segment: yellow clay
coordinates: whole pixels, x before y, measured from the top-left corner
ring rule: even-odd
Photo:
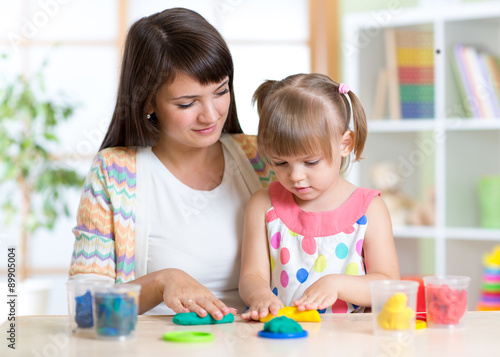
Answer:
[[[316,310],[312,310],[300,311],[294,306],[285,307],[280,309],[277,316],[270,314],[263,318],[259,318],[261,322],[266,322],[270,321],[273,317],[285,316],[292,319],[297,322],[321,322],[321,318],[319,312]]]
[[[406,305],[407,301],[407,296],[403,293],[396,293],[387,300],[377,318],[378,325],[386,330],[405,330],[409,329],[415,316],[415,311]]]

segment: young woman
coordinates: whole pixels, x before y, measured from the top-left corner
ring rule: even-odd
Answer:
[[[169,314],[192,311],[203,317],[208,313],[216,319],[245,307],[238,294],[241,243],[245,208],[250,195],[268,183],[272,174],[256,154],[255,138],[242,134],[236,111],[233,87],[233,63],[228,47],[216,29],[197,13],[183,8],[173,8],[138,20],[130,29],[126,41],[115,110],[100,151],[95,158],[85,184],[78,212],[77,225],[73,231],[76,237],[70,272],[71,279],[101,278],[120,283],[132,282],[142,285],[139,313]]]

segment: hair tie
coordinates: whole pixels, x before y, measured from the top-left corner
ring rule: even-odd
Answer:
[[[346,84],[345,83],[341,83],[338,88],[339,92],[342,94],[346,94],[350,91],[350,87]]]

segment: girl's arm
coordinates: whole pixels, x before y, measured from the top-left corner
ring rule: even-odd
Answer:
[[[277,315],[280,308],[284,307],[280,300],[273,294],[270,288],[270,279],[271,271],[265,219],[266,211],[271,207],[271,203],[268,189],[262,189],[254,194],[248,202],[245,218],[242,251],[242,262],[239,285],[239,292],[242,299],[249,308],[247,312],[240,316],[244,319],[249,319],[257,320],[270,314]]]
[[[383,280],[387,279],[394,280],[400,279],[399,264],[393,237],[391,219],[387,208],[381,197],[377,196],[372,201],[366,213],[368,223],[363,244],[363,251],[366,269],[366,276],[354,276],[343,274],[333,274],[323,277],[309,287],[301,298],[294,302],[299,310],[322,309],[332,305],[335,301],[339,299],[361,306],[371,306],[371,295],[369,282],[377,280]]]

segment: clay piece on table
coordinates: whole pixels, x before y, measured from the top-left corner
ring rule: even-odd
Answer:
[[[281,316],[279,317],[275,317],[269,321],[265,323],[263,331],[259,331],[258,336],[260,337],[274,339],[291,339],[307,337],[308,336],[308,332],[302,329],[302,328],[297,322],[292,319],[285,316]]]
[[[303,331],[302,327],[297,322],[292,319],[285,316],[279,316],[281,317],[276,317],[272,319],[264,324],[264,331],[275,333],[294,333]]]
[[[230,323],[234,322],[234,314],[230,313],[226,315],[220,320],[216,320],[208,314],[204,317],[200,317],[194,312],[188,312],[186,313],[178,313],[174,316],[173,321],[175,324],[182,325],[196,325],[219,324]]]
[[[285,316],[294,320],[298,322],[321,322],[321,318],[319,313],[317,310],[313,310],[299,311],[297,307],[293,306],[288,306],[290,307],[281,308],[276,316],[269,314],[265,317],[260,319],[260,322],[267,322],[276,317]]]

